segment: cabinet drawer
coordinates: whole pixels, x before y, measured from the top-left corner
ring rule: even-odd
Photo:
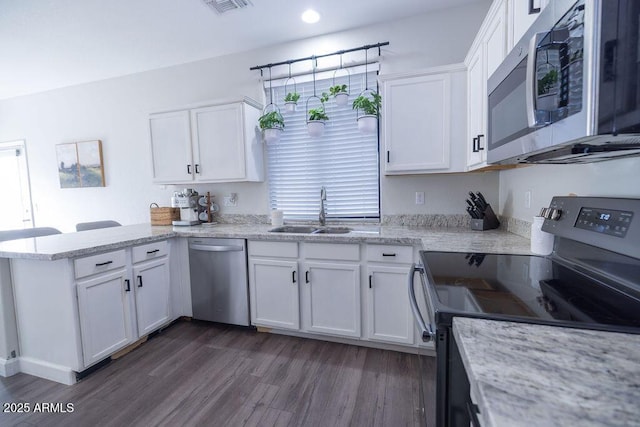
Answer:
[[[346,261],[359,261],[360,257],[359,248],[360,250],[359,244],[349,244],[317,243],[304,243],[304,250],[305,258],[310,259],[328,259]]]
[[[367,245],[367,261],[391,263],[402,263],[409,264],[413,262],[413,246],[385,245]]]
[[[134,264],[140,262],[164,256],[168,254],[168,245],[167,241],[159,241],[148,244],[132,247],[132,259]]]
[[[75,276],[77,278],[86,277],[95,274],[116,269],[126,265],[126,253],[124,249],[115,251],[79,258],[74,260]]]
[[[298,242],[284,242],[262,241],[248,241],[248,252],[249,256],[264,256],[272,258],[298,258]]]

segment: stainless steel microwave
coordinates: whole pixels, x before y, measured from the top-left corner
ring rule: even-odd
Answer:
[[[488,99],[487,162],[497,164],[528,163],[584,163],[640,154],[640,0],[554,0],[544,9],[531,27],[488,80]]]

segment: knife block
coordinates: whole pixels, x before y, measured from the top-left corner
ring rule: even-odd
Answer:
[[[499,227],[500,223],[498,219],[492,209],[490,205],[487,205],[485,209],[482,213],[483,215],[483,219],[471,219],[470,226],[472,230],[484,231],[485,230],[495,229]]]

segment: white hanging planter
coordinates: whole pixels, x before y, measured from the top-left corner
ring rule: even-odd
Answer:
[[[358,117],[357,121],[358,125],[358,130],[363,133],[374,133],[377,131],[378,119],[377,115],[365,115]]]
[[[308,120],[307,123],[308,132],[311,137],[318,137],[323,135],[325,128],[325,122],[321,120]]]
[[[296,107],[297,103],[298,102],[289,101],[285,102],[285,111],[291,113],[296,111]]]
[[[334,96],[336,104],[336,105],[340,106],[344,106],[347,105],[349,96],[348,93],[343,92],[339,92],[341,93],[338,93]]]
[[[263,130],[263,138],[266,144],[269,145],[279,142],[283,129],[281,128],[267,128]]]

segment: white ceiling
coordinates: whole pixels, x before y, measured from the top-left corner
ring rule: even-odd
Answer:
[[[257,48],[261,47],[401,18],[475,2],[479,0],[252,0],[253,6],[219,15],[199,0],[0,0],[0,99],[164,67]],[[299,16],[308,6],[317,9],[323,18],[319,23],[311,25],[302,23]]]

